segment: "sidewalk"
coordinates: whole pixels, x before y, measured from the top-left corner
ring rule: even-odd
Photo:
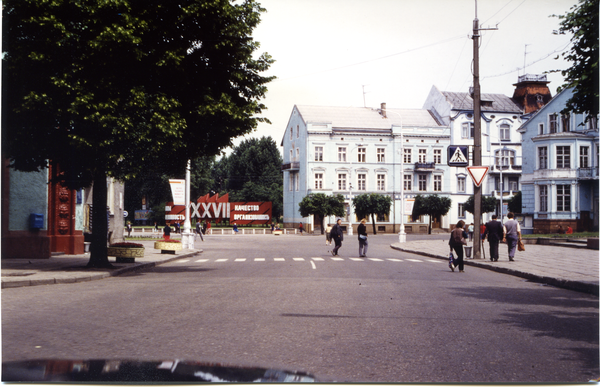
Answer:
[[[116,268],[112,269],[85,269],[90,257],[89,253],[78,255],[54,255],[48,259],[4,259],[0,260],[1,270],[1,289],[26,286],[73,283],[96,280],[120,275],[129,272],[147,269],[173,260],[200,254],[203,250],[181,250],[173,254],[161,254],[160,250],[154,249],[154,241],[134,241],[144,245],[145,249],[144,258],[135,258],[135,263],[116,263],[116,257],[109,257],[109,261]]]
[[[520,277],[549,285],[592,294],[599,296],[599,251],[592,249],[531,244],[526,244],[524,253],[517,251],[513,263],[508,260],[507,246],[501,242],[499,248],[499,262],[491,262],[489,258],[489,244],[485,242],[484,250],[481,254],[482,259],[464,259],[465,266],[474,266]],[[394,249],[441,259],[448,261],[449,246],[447,240],[419,240],[403,243],[395,243],[390,246]],[[473,246],[470,242],[468,246]]]

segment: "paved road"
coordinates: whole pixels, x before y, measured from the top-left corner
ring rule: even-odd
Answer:
[[[450,273],[444,261],[389,249],[393,236],[371,236],[369,259],[357,259],[357,240],[348,237],[340,253],[341,260],[334,259],[320,237],[303,236],[275,237],[224,236],[208,238],[201,256],[178,259],[144,272],[84,283],[28,287],[3,290],[3,360],[48,357],[77,358],[119,357],[152,359],[179,358],[308,371],[326,380],[362,382],[467,382],[582,383],[598,377],[598,297],[545,285],[471,266],[465,273]]]

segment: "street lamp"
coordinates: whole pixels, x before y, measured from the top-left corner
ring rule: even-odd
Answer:
[[[363,144],[356,144],[356,148],[355,146],[349,153],[349,162],[350,166],[349,177],[349,209],[348,213],[349,217],[349,222],[348,228],[347,235],[352,236],[353,234],[352,210],[352,152],[357,149],[365,145]]]

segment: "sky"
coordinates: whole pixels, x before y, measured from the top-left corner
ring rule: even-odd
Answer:
[[[268,93],[262,102],[269,108],[262,113],[272,124],[260,124],[257,130],[244,138],[270,136],[280,144],[294,105],[377,107],[384,101],[388,108],[421,108],[433,85],[442,91],[467,92],[472,83],[473,40],[471,39],[476,10],[480,28],[498,28],[482,32],[480,40],[480,84],[482,93],[497,93],[512,96],[519,74],[537,74],[569,67],[559,54],[570,47],[570,36],[553,34],[559,27],[559,19],[550,15],[564,15],[578,0],[445,0],[257,0],[267,10],[252,37],[261,44],[256,54],[267,53],[276,61],[264,75],[275,75],[277,79],[268,84]],[[564,80],[560,73],[547,74],[553,96]]]

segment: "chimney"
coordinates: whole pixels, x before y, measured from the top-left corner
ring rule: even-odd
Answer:
[[[384,102],[385,103],[381,103],[381,115],[384,117],[382,118],[387,118],[386,109],[386,103]]]

